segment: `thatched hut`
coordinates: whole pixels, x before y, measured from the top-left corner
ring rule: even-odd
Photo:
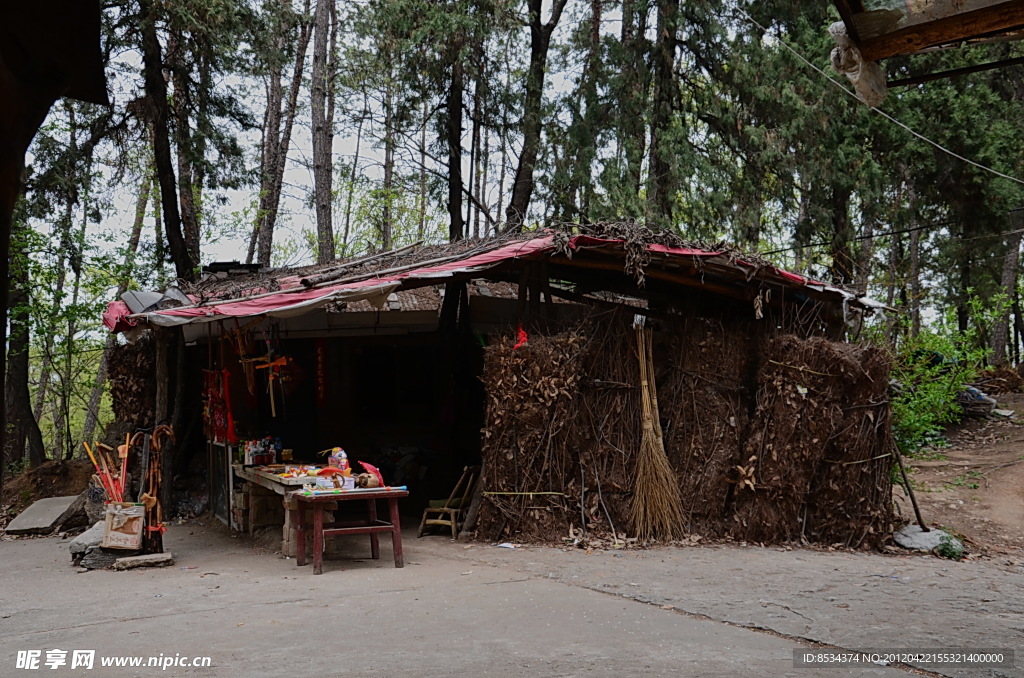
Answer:
[[[634,483],[642,434],[636,331],[639,318],[651,330],[660,440],[679,490],[686,533],[764,542],[799,541],[867,545],[879,542],[890,526],[892,452],[885,352],[848,341],[878,304],[845,290],[778,269],[759,257],[693,243],[629,223],[537,232],[431,248],[414,248],[299,270],[249,271],[211,270],[203,281],[162,296],[131,296],[112,305],[104,319],[114,331],[153,335],[150,349],[124,348],[127,364],[154,355],[155,395],[133,381],[143,367],[112,379],[116,413],[141,425],[174,416],[181,428],[205,411],[204,434],[186,435],[179,465],[190,457],[209,461],[212,504],[221,517],[230,460],[225,406],[236,437],[278,436],[299,455],[338,444],[406,481],[414,490],[410,513],[450,487],[464,465],[482,460],[483,472],[472,514],[472,528],[484,539],[558,540],[586,535],[632,535],[630,507],[638,500]],[[253,361],[287,355],[276,385]]]

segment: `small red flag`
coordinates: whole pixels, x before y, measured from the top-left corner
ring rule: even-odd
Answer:
[[[517,332],[517,342],[514,346],[514,350],[528,344],[528,336],[525,330],[519,324]]]

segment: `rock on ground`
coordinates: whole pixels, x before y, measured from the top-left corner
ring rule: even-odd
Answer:
[[[166,567],[174,564],[173,554],[168,552],[125,557],[116,559],[113,564],[113,569],[118,570],[125,570],[144,567]]]
[[[73,564],[78,565],[90,547],[98,547],[102,541],[104,533],[104,522],[101,520],[93,525],[90,529],[74,538],[70,543],[69,548],[72,558]]]
[[[962,542],[941,529],[932,528],[927,532],[922,531],[921,526],[910,524],[894,533],[893,537],[897,544],[907,549],[916,551],[929,552],[936,548],[945,540],[949,541],[952,548],[958,551],[964,550]]]
[[[83,493],[86,498],[84,509],[91,523],[99,520],[103,520],[105,516],[105,503],[106,496],[105,492],[100,485],[98,480],[94,478]]]
[[[103,569],[110,568],[114,563],[118,559],[131,556],[138,555],[140,551],[130,551],[119,549],[109,549],[98,546],[88,548],[80,564],[87,569]]]

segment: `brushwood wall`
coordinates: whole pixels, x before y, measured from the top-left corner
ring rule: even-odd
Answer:
[[[889,362],[880,348],[830,340],[810,326],[785,326],[723,308],[718,312],[672,311],[655,322],[654,354],[660,415],[666,451],[681,490],[687,532],[693,535],[768,543],[796,541],[863,546],[876,545],[888,531],[892,520],[891,495],[892,442],[887,393]],[[556,541],[630,534],[629,503],[634,495],[631,480],[641,436],[638,359],[630,311],[596,311],[582,324],[546,334],[532,333],[528,344],[516,349],[510,339],[487,346],[482,377],[488,398],[483,440],[483,498],[477,528],[481,538]]]

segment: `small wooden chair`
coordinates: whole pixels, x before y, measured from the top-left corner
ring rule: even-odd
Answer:
[[[481,466],[466,466],[459,480],[447,500],[431,500],[428,507],[424,511],[417,537],[422,537],[427,526],[434,525],[450,526],[453,540],[458,538],[458,531],[462,525],[464,512],[468,510],[472,495],[481,470]]]

